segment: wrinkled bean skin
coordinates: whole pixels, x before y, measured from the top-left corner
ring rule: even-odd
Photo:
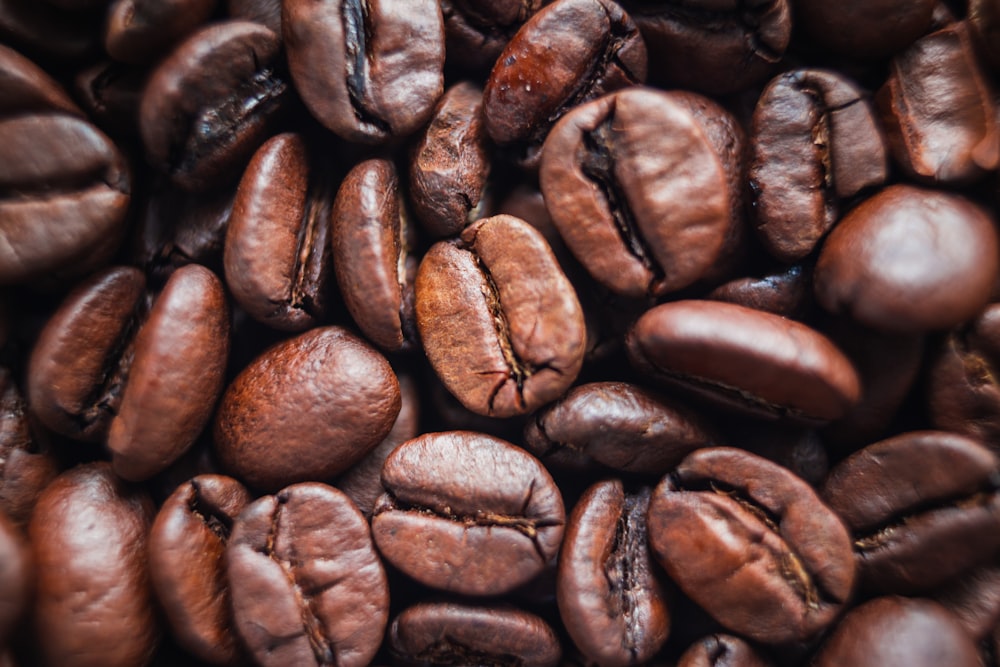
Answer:
[[[381,642],[388,619],[388,586],[384,569],[374,549],[369,528],[363,516],[343,493],[318,482],[292,485],[273,496],[265,496],[253,502],[237,518],[225,553],[236,628],[254,661],[263,667],[281,667],[292,664],[322,667],[363,667],[369,664]]]
[[[648,534],[653,555],[684,592],[729,630],[764,643],[786,643],[814,637],[834,620],[848,600],[854,584],[855,570],[849,534],[837,516],[821,502],[809,486],[785,469],[746,452],[727,448],[711,448],[692,453],[654,489],[648,512]]]
[[[647,543],[646,516],[650,495],[649,487],[634,493],[626,492],[619,480],[598,483],[591,487],[578,502],[568,521],[557,574],[557,597],[562,620],[577,647],[597,664],[610,666],[646,663],[662,647],[668,636],[670,618],[664,592],[656,578]]]
[[[36,599],[34,607],[34,628],[44,664],[72,667],[134,667],[148,664],[158,641],[159,631],[149,579],[147,547],[149,529],[155,511],[147,494],[122,482],[112,471],[109,464],[97,462],[82,465],[65,472],[46,488],[37,504],[28,529],[36,568]]]
[[[468,595],[494,595],[507,592],[537,575],[555,555],[563,536],[565,512],[560,494],[551,477],[536,459],[508,442],[482,434],[460,431],[425,434],[400,445],[386,460],[381,474],[386,493],[375,503],[371,523],[375,541],[383,557],[394,566],[427,586]]]
[[[527,612],[507,607],[478,607],[454,603],[421,603],[408,608],[393,620],[389,632],[389,644],[394,654],[409,664],[476,664],[489,665],[516,664],[525,667],[554,667],[559,661],[561,653],[557,636],[541,618]]]
[[[234,479],[219,475],[198,475],[178,487],[161,507],[150,530],[149,547],[151,581],[172,631],[178,642],[200,659],[219,665],[233,664],[240,654],[232,626],[229,587],[224,558],[226,545],[235,519],[251,499],[245,488]]]
[[[319,327],[271,347],[248,365],[226,389],[215,417],[214,430],[215,450],[224,468],[254,488],[276,490],[301,479],[329,479],[351,466],[387,436],[398,413],[401,402],[397,378],[386,360],[367,343],[341,327]]]

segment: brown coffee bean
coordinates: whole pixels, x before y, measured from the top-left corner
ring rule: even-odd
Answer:
[[[237,302],[255,319],[282,330],[301,331],[324,319],[332,289],[333,271],[330,244],[330,210],[335,186],[333,176],[300,134],[284,133],[271,138],[255,153],[240,182],[226,234],[224,261],[227,282]]]
[[[637,386],[622,382],[594,382],[575,387],[559,400],[536,412],[525,429],[524,437],[525,447],[548,465],[584,469],[596,464],[617,470],[659,477],[675,467],[684,456],[696,449],[717,444],[716,437],[707,423],[693,411],[673,401],[669,401]]]
[[[777,644],[805,640],[818,634],[835,619],[849,599],[856,574],[850,538],[842,523],[804,481],[777,465],[741,450],[709,447],[689,455],[653,492],[648,514],[649,541],[655,557],[684,592],[729,630],[758,641]]]
[[[557,636],[544,620],[533,614],[503,605],[483,607],[454,602],[420,603],[407,608],[394,619],[389,631],[389,645],[394,654],[409,664],[491,665],[514,664],[524,667],[553,667],[559,663],[561,652]]]
[[[889,77],[876,96],[895,160],[910,177],[933,184],[964,184],[978,179],[1000,167],[1000,124],[997,117],[995,96],[988,78],[980,68],[966,23],[960,22],[923,37],[893,59]]]
[[[282,24],[281,20],[282,8],[281,0],[226,0],[228,15],[235,19],[243,19],[256,22],[266,26],[278,35],[282,35]]]
[[[937,590],[927,596],[939,603],[955,615],[956,619],[970,636],[978,641],[988,640],[1000,621],[1000,568],[991,564],[965,572],[959,579],[950,581]]]
[[[149,62],[167,51],[169,47],[209,19],[215,7],[216,0],[115,0],[108,9],[104,35],[104,47],[108,54],[117,61],[138,64]]]
[[[847,314],[862,324],[881,330],[903,333],[918,333],[935,329],[947,329],[971,318],[987,304],[996,277],[1000,258],[995,223],[986,211],[966,199],[947,193],[927,190],[908,185],[892,185],[865,201],[845,216],[822,245],[814,274],[814,286],[818,302],[830,312]]]
[[[34,607],[34,630],[44,665],[73,666],[135,667],[149,664],[158,640],[159,631],[149,579],[147,537],[155,510],[147,494],[122,482],[105,462],[84,464],[62,474],[46,488],[38,502],[28,530],[36,569],[36,595]]]
[[[374,548],[366,520],[342,492],[317,482],[292,485],[273,496],[266,496],[250,504],[236,519],[227,550],[226,560],[236,628],[254,662],[263,667],[295,665],[326,667],[363,667],[370,664],[382,640],[388,619],[389,592],[385,572]]]
[[[725,408],[773,419],[782,418],[815,423],[831,421],[844,415],[858,400],[860,388],[857,374],[851,363],[834,344],[818,332],[800,323],[767,313],[724,302],[686,300],[656,306],[639,318],[630,331],[626,342],[630,360],[637,369],[661,382],[717,404]]]
[[[482,121],[482,90],[470,82],[459,82],[448,89],[439,102],[430,121],[419,137],[410,154],[409,171],[410,180],[409,197],[423,229],[431,236],[437,238],[454,235],[482,216],[490,167],[490,143]]]
[[[20,527],[14,524],[3,511],[0,511],[0,646],[7,646],[9,641],[18,625],[25,616],[33,601],[34,577],[30,545],[21,532]]]
[[[957,667],[977,667],[982,664],[975,644],[956,621],[954,617],[937,603],[927,600],[892,596],[874,599],[849,612],[822,646],[812,663],[816,667],[831,667],[845,665],[896,667],[936,667],[942,665]]]
[[[677,667],[770,667],[772,663],[764,657],[747,642],[737,637],[723,634],[716,634],[704,638],[692,645],[686,650],[677,663]]]
[[[803,319],[813,302],[813,292],[811,282],[811,270],[801,263],[756,277],[747,277],[733,279],[713,289],[705,298],[712,300],[723,301],[799,320]]]
[[[861,190],[882,185],[888,176],[888,153],[886,143],[870,102],[852,81],[836,73],[822,70],[798,69],[774,78],[761,95],[754,112],[752,145],[753,155],[749,178],[754,197],[757,231],[767,250],[779,260],[790,262],[805,258],[840,217],[840,202],[855,195]]]
[[[257,489],[274,490],[299,480],[329,479],[352,466],[387,436],[399,411],[401,402],[397,378],[385,358],[360,338],[340,327],[319,327],[275,345],[251,362],[226,389],[215,418],[214,439],[216,452],[224,468]]]
[[[491,138],[499,145],[516,144],[528,163],[537,162],[537,152],[552,124],[573,107],[621,88],[644,82],[646,77],[646,49],[636,26],[619,5],[608,0],[556,0],[540,10],[524,23],[499,55],[484,88],[483,99],[483,123]]]
[[[690,97],[635,87],[606,96],[572,110],[555,125],[544,145],[539,178],[549,213],[569,249],[595,279],[618,294],[635,298],[658,296],[686,287],[713,271],[738,220],[733,218],[732,161],[717,151],[704,115],[695,111]],[[728,113],[706,101],[719,115]]]
[[[504,417],[527,413],[560,396],[573,383],[582,365],[585,343],[583,315],[574,291],[542,236],[528,224],[511,216],[500,215],[483,219],[464,230],[458,239],[439,242],[429,249],[420,265],[416,283],[416,313],[420,336],[427,356],[440,379],[465,407],[481,415]]]
[[[187,190],[202,191],[230,179],[266,137],[274,118],[281,109],[287,96],[288,85],[279,71],[280,39],[263,25],[249,22],[230,21],[206,26],[186,38],[153,72],[145,89],[140,108],[140,129],[148,160],[162,173]]]
[[[440,0],[445,28],[448,64],[467,71],[487,70],[493,66],[504,47],[521,26],[549,0]]]
[[[0,115],[6,116],[19,113],[38,112],[63,112],[73,116],[82,117],[82,112],[59,83],[31,60],[6,45],[0,45],[0,71],[3,75],[0,79]]]
[[[48,452],[41,449],[33,436],[30,428],[27,407],[9,369],[0,366],[0,512],[19,528],[26,527],[38,498],[43,490],[59,472],[55,458]]]
[[[117,140],[131,140],[139,135],[138,112],[147,72],[140,66],[127,65],[109,60],[104,60],[80,72],[75,78],[73,88],[77,99],[98,127]]]
[[[646,514],[650,498],[649,487],[634,493],[627,492],[620,481],[612,480],[592,485],[579,500],[567,523],[565,537],[560,553],[557,577],[557,598],[561,619],[576,646],[593,662],[610,667],[645,663],[655,655],[665,643],[669,633],[670,615],[663,590],[656,578],[647,542]]]
[[[304,103],[321,123],[336,134],[350,141],[365,143],[384,143],[409,136],[426,122],[443,90],[444,30],[440,5],[434,0],[341,0],[318,3],[307,0],[290,0],[284,4],[282,25],[291,75]]]
[[[823,498],[852,531],[855,557],[861,582],[867,590],[907,594],[930,590],[972,566],[983,564],[1000,553],[1000,496],[997,479],[1000,460],[979,443],[959,435],[936,431],[908,432],[870,445],[850,456],[832,469],[822,489]]]
[[[537,576],[558,551],[565,521],[564,507],[557,486],[539,461],[514,445],[484,434],[460,431],[424,434],[399,446],[385,461],[381,481],[387,492],[376,502],[372,517],[372,534],[383,557],[402,572],[428,586],[468,595],[495,595],[509,591]]]
[[[931,24],[936,0],[848,0],[834,5],[822,0],[793,0],[796,22],[805,35],[821,47],[851,59],[877,59],[886,57],[905,48],[923,34]]]
[[[995,72],[1000,72],[1000,5],[994,0],[971,0],[968,4],[968,17],[971,30],[987,60]]]
[[[332,225],[331,236],[334,269],[346,307],[366,337],[384,350],[391,352],[412,350],[419,345],[416,323],[414,284],[419,261],[413,250],[416,245],[416,230],[406,210],[405,197],[393,162],[385,159],[371,159],[360,162],[345,177],[337,193],[331,216]]]
[[[240,654],[231,617],[230,584],[226,574],[224,556],[233,522],[251,498],[245,488],[234,479],[219,475],[199,475],[179,486],[160,508],[149,534],[149,565],[152,585],[174,636],[180,645],[203,661],[221,665],[233,664]]]

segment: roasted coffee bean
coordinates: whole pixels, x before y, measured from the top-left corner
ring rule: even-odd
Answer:
[[[537,164],[537,152],[552,124],[573,107],[616,90],[644,82],[646,77],[646,50],[637,27],[617,3],[610,0],[557,0],[532,15],[511,39],[497,59],[484,89],[483,98],[483,123],[490,136],[499,145],[516,145],[527,164]]]
[[[82,113],[63,88],[48,74],[31,60],[5,45],[0,44],[0,92],[0,116],[38,112],[48,113],[60,112],[75,116],[82,117]]]
[[[722,634],[715,634],[702,639],[688,648],[678,661],[677,667],[770,667],[772,663],[764,657],[748,643],[738,637]]]
[[[347,309],[367,338],[383,349],[391,352],[412,350],[418,346],[414,286],[419,261],[414,252],[416,244],[415,228],[406,209],[405,197],[393,163],[384,159],[369,159],[361,162],[350,171],[342,182],[333,205],[331,238],[335,273]]]
[[[448,65],[468,71],[482,70],[491,68],[510,39],[528,19],[550,0],[440,0],[444,20]]]
[[[41,495],[29,526],[36,576],[36,595],[33,612],[34,630],[43,664],[70,667],[82,666],[133,667],[149,664],[160,633],[149,578],[147,543],[149,530],[155,510],[146,493],[121,481],[106,462],[83,464],[60,475]]]
[[[385,460],[400,444],[415,437],[420,433],[419,424],[421,413],[417,382],[410,375],[399,375],[399,380],[401,399],[401,407],[392,428],[386,437],[362,459],[351,467],[334,481],[332,485],[344,492],[358,508],[366,518],[370,518],[375,503],[384,491],[381,482],[381,471]]]
[[[597,280],[616,293],[630,297],[656,297],[684,288],[711,273],[735,227],[732,160],[717,151],[704,114],[695,111],[690,97],[637,87],[609,95],[571,110],[552,130],[544,146],[539,176],[548,211],[571,252]],[[728,113],[706,100],[719,115]]]
[[[831,667],[845,665],[892,667],[936,667],[942,665],[958,667],[977,667],[982,664],[975,643],[962,629],[953,616],[938,604],[929,600],[889,596],[875,599],[857,607],[846,615],[835,630],[826,640],[812,663],[816,667]]]
[[[857,374],[851,363],[829,339],[803,324],[761,311],[723,302],[685,300],[656,306],[639,318],[630,331],[626,342],[630,360],[637,369],[659,381],[730,409],[770,418],[782,418],[815,423],[831,421],[843,416],[858,400],[860,388]]]
[[[243,369],[225,391],[215,418],[214,439],[216,450],[223,467],[253,487],[265,490],[275,490],[300,480],[330,479],[353,465],[387,436],[398,414],[401,402],[397,378],[385,358],[364,341],[341,327],[318,327],[271,347]]]
[[[559,663],[561,652],[557,636],[544,620],[533,614],[506,606],[485,607],[453,602],[420,603],[407,608],[394,619],[390,627],[388,641],[392,653],[405,664],[436,665],[517,665],[524,667],[553,667]]]
[[[410,154],[409,173],[409,197],[422,228],[430,235],[436,238],[454,235],[483,215],[488,178],[490,174],[490,143],[482,121],[482,90],[470,82],[461,82],[449,88],[439,102],[429,123],[420,135]]]
[[[419,267],[416,284],[416,313],[420,336],[430,362],[446,387],[469,409],[479,414],[501,417],[527,413],[562,395],[577,377],[583,361],[585,333],[582,311],[573,289],[541,235],[528,224],[511,216],[500,215],[483,219],[464,230],[458,239],[439,242],[429,249]]]
[[[822,246],[814,274],[814,285],[818,303],[831,312],[846,314],[864,325],[881,330],[908,333],[950,328],[970,319],[986,305],[997,276],[998,254],[996,223],[984,209],[959,196],[900,184],[888,187],[853,209],[834,229]]]
[[[510,591],[540,573],[557,552],[563,536],[565,513],[560,493],[550,475],[536,459],[510,443],[482,434],[458,431],[426,434],[402,444],[387,458],[382,471],[382,483],[387,492],[376,502],[371,521],[374,539],[383,557],[402,572],[428,586],[467,595],[494,595]]]
[[[1000,552],[1000,460],[976,441],[947,432],[921,431],[902,434],[865,447],[832,469],[822,489],[823,498],[852,531],[854,551],[861,583],[867,590],[907,594],[930,590],[970,567],[986,563]]]
[[[342,492],[318,482],[291,485],[273,496],[265,496],[250,504],[235,520],[225,558],[236,628],[253,661],[264,667],[295,665],[326,667],[363,667],[370,664],[383,638],[388,618],[389,591],[385,572],[373,545],[365,518]]]
[[[922,38],[892,60],[888,79],[878,92],[877,100],[894,158],[906,173],[914,179],[934,184],[962,184],[977,180],[1000,167],[1000,122],[997,117],[995,96],[987,78],[978,63],[969,31],[965,23],[956,23]]]
[[[7,517],[6,513],[0,510],[0,646],[6,646],[13,632],[29,610],[29,605],[33,602],[34,576],[30,546],[17,525]]]
[[[994,0],[970,0],[968,4],[968,15],[969,23],[973,36],[977,39],[979,46],[987,61],[993,68],[994,72],[1000,72],[1000,5]]]
[[[436,0],[342,0],[316,3],[311,0],[289,0],[283,4],[282,25],[292,79],[306,106],[324,126],[347,140],[364,143],[384,143],[409,136],[428,120],[443,90],[444,30],[441,9]]]
[[[647,529],[654,556],[683,591],[727,629],[763,643],[787,643],[813,638],[834,620],[848,601],[856,575],[850,538],[842,523],[806,483],[782,467],[743,451],[726,448],[711,448],[692,453],[656,487],[650,502]]]
[[[935,600],[955,615],[956,619],[970,636],[979,642],[987,639],[1000,623],[1000,568],[991,564],[966,572],[961,578],[949,582],[936,591],[926,596]]]
[[[626,491],[619,480],[596,483],[586,491],[577,504],[568,520],[557,573],[557,592],[560,617],[577,648],[597,664],[610,667],[647,663],[666,642],[669,632],[670,616],[663,589],[657,580],[647,542],[646,514],[651,490],[647,487],[634,492]]]
[[[26,405],[9,369],[0,366],[0,514],[4,514],[15,525],[22,528],[26,526],[39,496],[44,489],[58,473],[57,462],[51,454],[40,449],[31,432]]]
[[[241,166],[264,140],[288,96],[289,87],[280,70],[280,39],[263,25],[249,22],[231,21],[206,26],[185,39],[154,71],[145,89],[140,108],[140,129],[148,160],[181,187],[194,191],[203,191],[234,177]]]
[[[801,264],[795,264],[790,267],[774,271],[758,277],[735,278],[713,289],[705,298],[712,300],[723,301],[799,320],[803,319],[813,301],[810,268]]]
[[[149,537],[149,562],[151,581],[160,605],[178,643],[201,660],[220,665],[232,664],[239,655],[231,618],[229,584],[225,569],[224,554],[234,520],[251,499],[245,488],[234,479],[219,475],[199,475],[179,486],[163,504],[152,526]]]
[[[640,0],[627,0],[622,3],[633,16],[641,31],[648,49],[650,79],[674,87],[681,87],[711,94],[726,94],[741,91],[767,78],[784,55],[790,41],[792,24],[789,3],[785,0],[754,0],[750,2],[727,0],[708,2],[701,0],[670,0],[658,4]]]
[[[758,100],[753,119],[752,160],[748,182],[753,192],[757,232],[768,251],[783,262],[797,261],[809,255],[823,236],[839,220],[842,201],[865,189],[883,185],[888,175],[888,152],[884,137],[871,105],[860,88],[847,78],[831,71],[800,69],[785,73],[771,81]]]
[[[923,34],[931,24],[936,0],[850,0],[833,5],[822,0],[792,0],[797,26],[818,46],[853,60],[884,58],[905,48]]]
[[[969,436],[994,449],[1000,451],[1000,367],[1000,304],[991,304],[966,326],[951,332],[931,358],[927,379],[927,397],[928,417],[935,427]]]
[[[673,469],[687,454],[696,449],[719,444],[711,428],[698,414],[674,401],[669,401],[637,386],[622,382],[596,382],[577,386],[556,402],[536,412],[524,431],[525,447],[548,465],[585,469],[596,464],[621,471],[658,477]]]
[[[74,91],[81,104],[96,125],[113,137],[119,140],[130,140],[139,135],[138,112],[142,91],[146,82],[147,72],[140,66],[126,65],[108,60],[98,63],[80,72],[74,80]]]
[[[104,33],[104,46],[107,53],[117,61],[136,64],[146,63],[165,53],[172,45],[189,34],[200,25],[208,20],[215,8],[216,0],[114,0],[109,8]]]
[[[256,22],[266,26],[278,35],[282,35],[282,5],[281,0],[227,0],[228,15],[235,19],[243,19]]]
[[[227,282],[237,302],[255,319],[282,330],[301,331],[323,320],[331,297],[333,273],[330,245],[330,212],[335,185],[332,172],[306,144],[306,140],[299,134],[285,133],[271,138],[255,153],[240,182],[226,234],[224,261]]]

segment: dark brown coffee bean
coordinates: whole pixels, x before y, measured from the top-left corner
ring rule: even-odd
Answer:
[[[149,161],[181,187],[195,191],[202,191],[230,179],[266,137],[274,118],[281,109],[287,96],[288,86],[279,70],[280,39],[266,27],[251,22],[231,21],[211,25],[196,32],[183,41],[153,72],[144,92],[140,109],[140,130]]]
[[[144,68],[105,60],[81,71],[74,80],[74,89],[77,98],[88,114],[101,129],[113,137],[122,141],[139,136],[138,112],[143,88],[146,82],[147,72]]]
[[[646,77],[646,49],[636,26],[619,5],[609,0],[557,0],[540,10],[524,23],[499,55],[485,86],[483,96],[483,123],[490,136],[499,145],[517,144],[529,163],[537,161],[537,152],[552,124],[573,107],[621,88],[644,82]]]
[[[906,594],[930,590],[970,567],[983,564],[1000,553],[1000,492],[998,488],[998,459],[982,445],[963,436],[937,431],[910,432],[870,445],[847,458],[832,470],[821,491],[825,500],[852,531],[855,557],[861,582],[867,590]]]
[[[40,112],[62,112],[70,115],[82,117],[81,111],[62,87],[41,68],[23,55],[5,45],[0,45],[0,115],[5,116],[19,113]]]
[[[0,366],[0,514],[4,514],[12,523],[20,528],[26,527],[38,498],[44,489],[58,473],[57,462],[53,456],[39,447],[31,432],[26,405],[9,369]]]
[[[167,51],[171,45],[185,37],[200,25],[208,20],[215,8],[216,0],[115,0],[108,9],[104,33],[104,47],[108,54],[117,61],[136,64],[149,62]]]
[[[294,665],[325,667],[363,667],[370,664],[383,638],[388,619],[389,592],[385,572],[372,543],[368,525],[358,510],[342,492],[317,482],[292,485],[273,496],[266,496],[250,504],[235,521],[226,555],[227,568],[236,628],[254,662],[263,667]]]
[[[226,4],[229,16],[235,19],[243,19],[263,24],[278,35],[282,34],[281,14],[282,14],[281,0],[227,0]]]
[[[392,161],[384,159],[371,159],[360,162],[345,177],[337,193],[331,216],[332,225],[331,236],[334,268],[344,303],[360,329],[376,345],[389,352],[412,350],[418,346],[414,286],[419,261],[413,250],[416,245],[416,231],[406,210],[405,197]]]
[[[231,618],[230,584],[226,574],[224,556],[233,522],[251,498],[244,487],[234,479],[219,475],[200,475],[179,486],[163,504],[152,526],[149,537],[150,577],[158,600],[177,642],[201,660],[222,665],[234,663],[239,653]]]
[[[490,167],[489,140],[482,122],[482,90],[470,82],[460,82],[447,90],[439,102],[429,123],[420,135],[410,154],[409,173],[410,179],[409,196],[422,227],[430,235],[436,238],[454,235],[482,216]]]
[[[772,663],[764,657],[747,642],[737,637],[723,634],[716,634],[704,638],[692,645],[686,650],[677,663],[677,667],[770,667]]]
[[[648,48],[650,79],[673,87],[686,88],[711,94],[726,94],[741,91],[767,78],[778,62],[782,59],[790,41],[792,24],[789,3],[785,0],[754,0],[750,2],[727,0],[708,2],[701,0],[673,0],[663,3],[653,3],[636,0],[627,0],[622,3],[633,16],[641,31]]]
[[[816,667],[831,667],[854,664],[859,667],[936,667],[943,665],[958,667],[977,667],[982,664],[975,643],[962,629],[953,616],[937,603],[927,600],[890,596],[869,601],[848,613],[823,645],[812,663]]]
[[[871,104],[862,91],[849,79],[831,71],[800,69],[783,74],[772,81],[760,96],[754,113],[752,145],[753,157],[749,178],[754,197],[757,231],[767,250],[783,262],[797,261],[810,254],[821,238],[840,218],[840,202],[855,195],[861,190],[882,185],[888,176],[888,154],[885,140]]]
[[[386,492],[376,503],[372,517],[372,531],[382,557],[407,575],[429,586],[468,595],[494,595],[510,591],[540,573],[557,552],[562,539],[565,516],[561,495],[550,475],[535,458],[507,442],[482,434],[458,431],[426,434],[400,445],[386,460],[381,477]]]
[[[18,526],[10,520],[4,512],[0,510],[0,646],[7,646],[16,628],[29,610],[34,590],[34,573],[32,565],[31,548]]]
[[[222,389],[229,348],[229,315],[223,285],[212,272],[198,265],[193,264],[177,269],[155,301],[148,320],[137,334],[134,343],[134,354],[117,414],[111,423],[107,442],[115,472],[127,480],[140,481],[159,473],[176,460],[191,446],[208,422]]]
[[[68,470],[47,487],[38,502],[28,530],[36,569],[36,595],[34,607],[34,630],[44,665],[73,666],[135,667],[149,663],[160,635],[148,573],[147,538],[155,510],[147,494],[122,482],[107,463],[91,463]]]
[[[792,319],[802,319],[813,302],[813,292],[811,282],[811,269],[801,264],[796,264],[789,267],[771,272],[758,277],[749,277],[733,279],[713,289],[705,298],[712,300],[723,301],[771,313]]]
[[[366,518],[370,518],[375,503],[384,491],[381,482],[381,471],[385,460],[400,444],[415,437],[420,433],[419,422],[421,415],[417,382],[410,375],[399,375],[401,407],[392,428],[386,437],[362,459],[337,478],[332,485],[344,492],[358,508]]]
[[[622,382],[595,382],[575,387],[559,400],[537,412],[525,429],[524,439],[526,448],[549,465],[577,468],[585,468],[595,463],[617,470],[659,477],[675,467],[684,456],[696,449],[717,444],[716,437],[706,422],[688,408],[662,398],[637,386]]]
[[[407,664],[434,665],[501,665],[514,664],[524,667],[554,667],[559,663],[561,652],[557,636],[543,620],[533,614],[506,606],[479,607],[455,602],[422,603],[411,606],[394,619],[390,627],[388,640],[391,651]]]
[[[1000,567],[992,564],[966,571],[960,578],[946,583],[941,588],[927,596],[938,602],[952,613],[968,634],[977,641],[988,639],[1000,622]]]
[[[1000,304],[991,304],[967,326],[951,332],[931,358],[927,379],[927,396],[928,416],[936,428],[960,433],[975,439],[996,451],[1000,450],[1000,329]]]
[[[319,327],[271,347],[246,367],[227,388],[216,414],[214,436],[216,451],[224,467],[256,489],[274,490],[296,481],[329,479],[351,467],[388,435],[401,405],[398,380],[385,358],[360,338],[340,327]]]
[[[922,38],[892,60],[889,77],[878,93],[877,100],[895,160],[910,177],[933,184],[961,184],[976,180],[1000,167],[1000,124],[997,117],[995,97],[988,80],[978,64],[971,37],[965,23],[956,23]]]
[[[835,5],[821,0],[793,0],[796,24],[808,38],[820,47],[854,60],[884,58],[907,47],[927,30],[931,23],[936,0],[848,0]]]
[[[541,235],[528,224],[511,216],[500,215],[478,221],[463,231],[459,239],[439,242],[429,249],[420,265],[416,283],[416,313],[420,336],[427,355],[439,378],[466,408],[483,415],[502,417],[528,413],[560,396],[575,380],[583,363],[585,332],[582,311],[573,289]]]
[[[469,71],[488,69],[493,66],[504,47],[521,26],[549,0],[440,0],[445,28],[448,64]]]
[[[301,331],[324,319],[331,294],[333,273],[330,245],[330,210],[335,185],[332,173],[323,167],[318,155],[308,149],[305,139],[300,134],[284,133],[271,138],[255,153],[240,182],[226,234],[224,261],[227,282],[237,302],[255,319],[282,330]]]
[[[992,67],[995,72],[1000,72],[1000,5],[994,0],[970,0],[968,4],[968,13],[969,25],[973,35],[977,40],[979,46],[987,61]]]
[[[717,152],[704,114],[694,111],[690,95],[681,96],[637,87],[609,95],[574,109],[558,122],[545,142],[539,176],[547,207],[567,246],[594,278],[618,294],[633,297],[660,296],[686,287],[709,274],[723,253],[734,226],[731,161]],[[706,100],[719,115],[728,113]]]
[[[860,390],[858,377],[851,363],[829,339],[803,324],[761,311],[723,302],[687,300],[660,305],[646,312],[633,326],[626,341],[630,360],[637,369],[657,380],[718,404],[725,408],[771,418],[784,418],[813,423],[831,421],[844,415],[858,399]]]
[[[646,514],[650,498],[649,487],[634,493],[626,492],[619,480],[597,483],[588,489],[578,502],[567,523],[565,537],[560,553],[557,581],[558,604],[561,619],[577,648],[597,664],[612,667],[645,663],[657,653],[666,641],[669,633],[670,615],[664,592],[656,578],[647,542]]]
[[[291,75],[304,103],[321,123],[336,134],[350,141],[365,143],[383,143],[410,135],[427,121],[443,91],[444,29],[440,6],[436,0],[343,0],[318,3],[307,0],[290,0],[283,5],[282,25]]]
[[[987,304],[997,273],[999,252],[995,222],[985,210],[958,196],[907,185],[893,185],[865,201],[845,216],[823,244],[814,273],[814,286],[818,302],[830,312],[847,314],[862,324],[879,330],[911,333],[950,328],[971,318]]]
[[[835,619],[849,599],[856,573],[849,535],[837,516],[823,504],[807,484],[782,467],[737,449],[711,448],[692,453],[654,490],[648,513],[648,532],[653,554],[683,591],[729,630],[764,643],[785,643],[813,638]]]

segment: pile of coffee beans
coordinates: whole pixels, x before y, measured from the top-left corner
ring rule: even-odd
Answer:
[[[318,666],[1000,667],[1000,0],[0,0],[0,667]]]

